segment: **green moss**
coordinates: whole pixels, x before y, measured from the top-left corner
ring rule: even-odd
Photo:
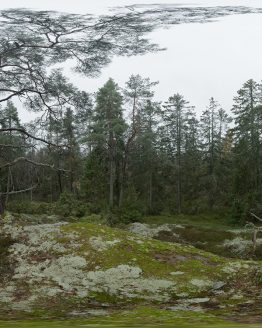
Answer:
[[[142,219],[141,222],[149,224],[155,224],[159,225],[168,223],[169,224],[179,224],[195,226],[199,228],[206,228],[220,230],[225,230],[232,227],[231,221],[227,215],[219,213],[218,214],[214,213],[203,213],[205,214],[189,215],[184,214],[176,215],[169,215],[151,216],[147,216]]]
[[[3,328],[15,327],[24,328],[43,328],[48,327],[52,328],[73,327],[82,327],[84,326],[101,328],[104,327],[156,327],[176,327],[185,328],[189,327],[194,328],[208,328],[206,327],[222,328],[226,327],[245,328],[258,327],[258,325],[238,324],[231,321],[226,321],[208,313],[187,311],[174,311],[166,310],[154,307],[140,307],[134,309],[131,311],[121,311],[102,318],[79,319],[71,320],[48,320],[36,321],[32,320],[28,321],[0,321],[0,327]]]
[[[175,303],[177,299],[184,298],[180,294],[187,294],[189,298],[209,296],[212,291],[212,286],[198,286],[192,283],[192,279],[212,282],[222,281],[230,284],[228,288],[237,288],[237,283],[246,277],[257,286],[252,274],[252,266],[255,262],[250,262],[237,273],[229,274],[223,271],[224,267],[231,263],[246,265],[245,261],[232,261],[195,248],[191,246],[165,242],[149,239],[145,239],[120,229],[111,228],[107,226],[94,224],[83,221],[64,225],[60,228],[65,235],[57,234],[58,242],[64,245],[69,254],[85,257],[87,261],[86,271],[105,270],[125,264],[135,267],[139,267],[142,271],[141,278],[156,279],[165,279],[173,282],[176,288],[169,293],[171,303]],[[77,298],[74,293],[47,299],[40,299],[38,304],[28,316],[32,318],[50,318],[67,317],[74,310],[84,311],[91,306],[101,306],[105,302],[112,311],[116,306],[132,308],[135,304],[143,304],[152,305],[157,302],[150,300],[145,300],[137,295],[133,298],[128,296],[114,295],[101,291],[91,293],[83,299]],[[100,324],[104,323],[117,322],[125,317],[124,325],[133,323],[141,326],[144,321],[156,325],[160,317],[166,325],[170,323],[184,324],[192,319],[195,322],[216,324],[221,322],[217,317],[191,312],[173,312],[152,307],[140,308],[131,311],[116,313],[104,321],[93,319],[87,322]],[[100,250],[93,247],[89,239],[94,237],[99,237],[105,241],[119,241],[106,249]],[[236,306],[237,302],[229,302],[227,295],[219,298],[220,304]],[[52,322],[47,326],[54,327],[60,327],[61,323]],[[20,327],[29,327],[26,323],[22,323]],[[78,320],[71,325],[79,325]],[[72,243],[76,243],[77,247],[72,247]],[[173,272],[183,272],[177,275]]]
[[[67,232],[77,231],[80,235],[79,239],[83,245],[78,249],[79,254],[89,253],[88,258],[92,268],[99,266],[103,269],[107,269],[122,264],[127,264],[140,267],[143,271],[144,277],[150,277],[163,278],[176,281],[180,283],[182,279],[171,275],[171,272],[177,271],[181,271],[185,272],[183,279],[185,285],[189,279],[195,276],[205,278],[209,276],[215,279],[219,277],[217,270],[214,270],[214,266],[224,263],[224,260],[212,254],[198,250],[189,246],[184,246],[177,244],[164,242],[136,237],[131,234],[119,229],[113,229],[106,226],[99,226],[83,222],[81,223],[75,223],[64,226],[62,229]],[[121,241],[103,252],[92,249],[88,240],[94,236],[99,236],[107,240],[113,240],[117,239]]]
[[[173,281],[176,287],[176,293],[173,294],[172,298],[177,300],[179,294],[184,293],[188,294],[188,297],[196,297],[203,296],[203,293],[209,291],[211,287],[202,288],[191,284],[191,279],[197,279],[201,281],[208,281],[212,282],[221,281],[227,282],[231,278],[223,269],[230,261],[213,254],[189,246],[155,240],[141,238],[119,229],[113,229],[106,226],[91,224],[82,222],[80,223],[75,223],[64,226],[62,229],[67,232],[78,231],[82,245],[78,250],[79,254],[88,254],[89,270],[94,270],[98,267],[102,270],[108,269],[123,264],[140,267],[143,272],[143,277],[148,278],[167,279],[165,280]],[[105,240],[119,240],[120,242],[106,250],[100,252],[91,248],[89,238],[94,236],[101,237]],[[96,296],[99,301],[111,302],[116,303],[108,295],[98,294]],[[184,272],[180,275],[173,275],[172,272]],[[136,301],[127,299],[123,301],[134,303]]]
[[[98,266],[102,269],[106,269],[117,266],[121,264],[127,264],[140,267],[143,271],[144,277],[150,277],[163,278],[177,282],[180,286],[185,285],[193,278],[216,280],[226,279],[227,273],[222,271],[223,267],[231,261],[213,254],[194,248],[194,247],[148,239],[141,238],[119,229],[113,229],[106,226],[91,224],[82,222],[80,223],[73,223],[62,227],[63,231],[70,232],[75,231],[79,233],[79,239],[82,245],[78,250],[79,254],[89,254],[88,257],[92,269]],[[100,237],[108,241],[118,239],[119,243],[101,252],[91,248],[89,238],[94,236]],[[172,276],[171,272],[180,271],[184,272],[184,276]]]

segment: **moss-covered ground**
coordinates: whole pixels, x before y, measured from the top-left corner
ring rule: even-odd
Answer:
[[[153,307],[139,307],[141,308],[136,308],[131,311],[120,311],[105,317],[84,319],[58,320],[26,320],[4,321],[0,321],[0,328],[62,328],[73,327],[77,328],[84,327],[94,327],[98,328],[111,327],[140,327],[138,328],[147,327],[155,328],[160,327],[167,328],[171,327],[184,328],[206,328],[210,327],[217,328],[257,328],[262,327],[262,325],[249,323],[246,324],[233,322],[232,320],[225,320],[204,312],[180,311],[175,312],[170,310],[166,310]]]
[[[11,321],[0,321],[0,327],[15,327],[19,328],[40,327],[107,327],[140,327],[144,326],[153,327],[192,327],[196,328],[205,327],[262,327],[261,302],[262,275],[260,262],[225,258],[192,246],[146,238],[128,232],[124,230],[82,220],[83,221],[61,225],[59,232],[52,235],[59,245],[63,245],[66,254],[60,254],[34,253],[32,258],[28,258],[28,263],[37,263],[43,261],[45,255],[54,260],[61,256],[71,254],[86,259],[87,265],[82,273],[101,272],[124,265],[133,268],[139,268],[141,272],[139,278],[149,281],[169,281],[175,286],[164,292],[168,295],[167,300],[159,298],[152,298],[150,292],[146,290],[141,292],[138,280],[131,281],[129,286],[123,283],[124,288],[134,289],[136,296],[132,297],[127,293],[120,294],[107,292],[106,288],[97,291],[93,290],[84,298],[80,298],[72,291],[49,297],[38,295],[38,299],[30,311],[25,311],[13,309],[6,310],[4,306],[0,309],[0,319],[7,319]],[[42,286],[40,281],[28,286],[26,279],[14,282],[23,290],[31,294]],[[0,252],[8,265],[8,247],[12,245],[12,241],[8,239],[4,241]],[[84,311],[88,309],[97,310],[105,310],[107,315],[100,317],[91,317]],[[23,234],[21,240],[15,240],[20,243],[27,242]],[[27,294],[23,295],[17,293],[18,298],[26,299]],[[50,281],[50,288],[54,288],[54,281]],[[13,321],[12,319],[23,319],[26,321]],[[9,278],[12,279],[12,269],[9,273]],[[144,219],[149,223],[152,219]],[[143,297],[148,293],[149,298]],[[247,316],[241,316],[245,312]],[[178,221],[173,223],[182,223]],[[80,317],[75,319],[71,317]]]
[[[205,228],[217,230],[225,230],[236,227],[231,218],[227,215],[223,213],[201,213],[203,214],[188,215],[190,214],[168,215],[146,216],[139,220],[144,223],[161,225],[162,224],[181,224],[186,225],[195,226],[199,228]]]
[[[223,214],[206,213],[208,214],[188,215],[183,214],[176,215],[149,216],[142,218],[141,222],[153,226],[159,226],[167,224],[174,225],[178,225],[178,227],[173,229],[176,234],[179,235],[179,239],[168,233],[162,233],[157,236],[157,239],[164,241],[176,241],[180,243],[189,244],[201,249],[226,257],[233,258],[241,258],[262,260],[262,233],[258,233],[257,237],[258,240],[255,252],[253,252],[252,241],[252,230],[248,229],[243,226],[235,225],[229,215]],[[227,240],[229,241],[235,240],[239,245],[231,244],[231,247],[223,247],[223,243]],[[244,251],[243,247],[241,247],[241,240],[251,245]],[[178,228],[180,224],[183,228]]]

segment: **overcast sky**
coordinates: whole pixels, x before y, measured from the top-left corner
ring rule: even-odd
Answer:
[[[218,100],[226,110],[231,109],[232,99],[236,92],[247,79],[252,78],[258,81],[262,80],[262,15],[256,14],[245,14],[225,17],[216,22],[203,24],[187,24],[177,25],[169,29],[161,29],[152,34],[153,41],[158,43],[162,46],[167,47],[167,51],[155,54],[149,54],[141,57],[123,58],[115,58],[111,65],[105,68],[98,79],[89,79],[73,75],[68,68],[66,72],[73,82],[86,91],[93,92],[111,77],[122,86],[131,74],[139,74],[152,80],[160,82],[156,89],[156,99],[165,100],[171,95],[177,92],[181,92],[190,103],[196,106],[198,112],[202,111],[208,103],[208,99],[212,96]],[[0,0],[0,9],[16,8],[20,7],[44,10],[54,10],[75,13],[105,13],[110,6],[121,6],[133,4],[154,3],[170,3],[175,4],[176,2],[168,0],[94,0]],[[210,6],[225,5],[262,7],[262,0],[178,0],[179,4],[190,6]],[[23,120],[29,120],[28,112],[19,110]]]

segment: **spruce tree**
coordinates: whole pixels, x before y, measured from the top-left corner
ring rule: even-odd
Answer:
[[[96,98],[96,103],[93,120],[93,128],[91,136],[93,150],[98,149],[105,152],[105,155],[108,159],[108,167],[104,169],[108,172],[109,198],[108,204],[110,209],[113,208],[116,197],[115,189],[119,174],[119,160],[121,159],[123,150],[123,134],[126,128],[122,113],[122,107],[123,99],[118,86],[112,79],[109,79],[103,87],[98,92]]]

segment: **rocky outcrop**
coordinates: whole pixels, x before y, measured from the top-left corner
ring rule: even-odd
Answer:
[[[5,255],[12,268],[0,284],[0,302],[2,314],[7,313],[17,314],[26,313],[31,316],[42,311],[47,316],[55,311],[56,315],[62,315],[73,312],[76,308],[85,312],[93,307],[100,308],[109,308],[130,306],[136,304],[161,304],[183,302],[189,304],[191,299],[206,299],[219,298],[224,299],[234,296],[234,292],[240,276],[245,280],[251,280],[259,275],[260,266],[254,262],[232,261],[197,249],[189,245],[163,242],[149,238],[162,231],[168,232],[170,228],[168,225],[161,229],[145,227],[147,232],[140,235],[100,225],[84,223],[63,223],[29,225],[15,222],[11,215],[7,215],[0,228],[0,235],[12,240]],[[141,230],[141,226],[135,225],[133,231]],[[241,288],[238,288],[238,293],[242,293]],[[244,299],[246,291],[242,292]]]

